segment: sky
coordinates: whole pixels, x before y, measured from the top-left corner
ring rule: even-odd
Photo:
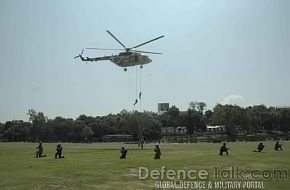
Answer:
[[[201,101],[207,104],[208,109],[212,109],[217,103],[244,106],[262,104],[269,106],[290,106],[290,51],[290,0],[173,0],[124,0],[120,1],[108,0],[0,0],[0,122],[11,120],[29,120],[27,115],[29,108],[43,113],[49,118],[62,117],[75,118],[82,114],[94,116],[118,113],[124,109],[132,112],[137,92],[142,91],[142,102],[137,104],[136,109],[157,112],[157,103],[167,102],[183,110],[187,109],[191,101]],[[154,61],[144,66],[142,70],[138,67],[128,67],[128,72],[109,61],[95,62],[87,64],[73,57],[80,53],[82,48],[90,47],[109,48],[123,48],[105,30],[109,30],[129,48],[161,35],[166,37],[140,47],[138,50],[162,52],[162,55],[148,55]],[[92,51],[84,51],[85,56],[99,56],[115,54],[120,52]]]

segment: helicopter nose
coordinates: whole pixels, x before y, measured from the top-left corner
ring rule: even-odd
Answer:
[[[151,63],[152,61],[149,57],[148,59],[148,63]]]

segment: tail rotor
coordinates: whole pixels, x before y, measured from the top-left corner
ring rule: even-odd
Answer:
[[[84,51],[84,49],[82,49],[81,53],[77,56],[74,57],[75,59],[79,57],[82,57],[82,55]]]

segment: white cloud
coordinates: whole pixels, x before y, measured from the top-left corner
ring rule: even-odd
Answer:
[[[226,97],[219,103],[224,104],[240,105],[243,105],[245,101],[245,98],[241,95],[230,95]]]

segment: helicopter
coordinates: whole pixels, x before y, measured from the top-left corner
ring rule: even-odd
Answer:
[[[128,48],[116,37],[108,30],[105,31],[112,36],[124,49],[114,49],[94,48],[88,48],[82,49],[81,53],[77,56],[73,57],[76,58],[80,57],[81,60],[86,62],[91,61],[89,62],[97,61],[101,61],[108,60],[121,67],[124,67],[124,71],[127,71],[127,67],[135,66],[140,64],[140,68],[143,68],[143,65],[152,62],[152,61],[147,55],[143,55],[140,53],[151,54],[160,54],[162,53],[145,51],[134,50],[134,49],[164,37],[164,35],[158,37],[140,44],[130,48]],[[97,57],[91,57],[93,58],[88,57],[84,57],[82,56],[85,49],[104,50],[118,50],[123,51],[116,55]]]

